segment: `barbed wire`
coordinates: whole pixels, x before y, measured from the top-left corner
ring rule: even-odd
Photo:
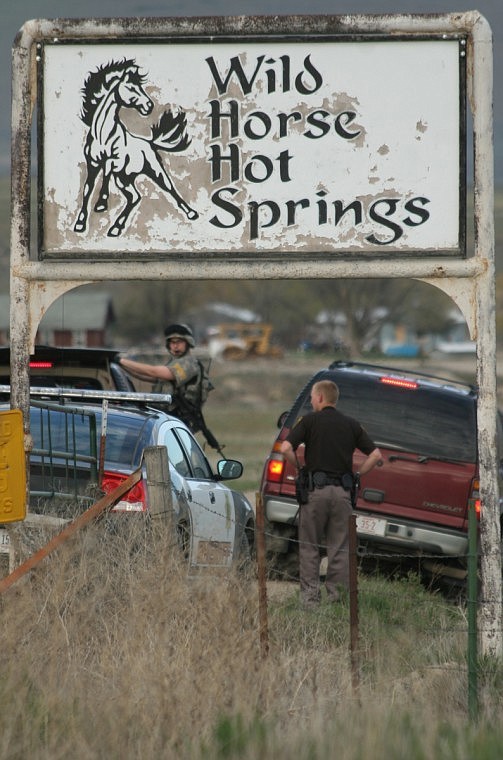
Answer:
[[[370,560],[377,561],[381,560],[386,563],[399,565],[405,562],[417,564],[417,570],[424,572],[423,566],[424,561],[452,562],[459,561],[459,567],[447,564],[443,570],[454,569],[466,573],[465,578],[457,579],[433,571],[429,573],[430,580],[438,584],[442,582],[451,593],[457,591],[456,598],[458,602],[462,599],[468,603],[475,601],[480,605],[491,604],[502,600],[497,597],[480,596],[480,588],[476,601],[467,597],[467,583],[468,573],[467,569],[462,567],[462,563],[466,563],[470,556],[468,552],[456,555],[446,555],[441,553],[409,552],[380,552],[366,548],[364,553],[356,552],[360,560]],[[274,559],[270,558],[268,565],[270,571],[274,572],[275,576],[291,582],[298,581],[298,575],[294,575],[283,569],[274,566]],[[196,502],[191,502],[200,508],[213,514],[217,517],[229,519],[216,510],[211,510],[207,505]],[[297,537],[288,537],[287,542],[297,550],[302,542]],[[265,539],[278,540],[278,535],[265,529],[264,533]],[[320,556],[326,549],[326,544],[313,544],[309,542],[303,542],[317,546],[320,551]],[[495,549],[489,556],[497,556],[499,550]],[[340,551],[349,553],[349,549],[343,549]],[[487,630],[479,627],[479,631]],[[425,603],[430,603],[430,600],[425,600]],[[445,594],[442,601],[446,601]],[[234,518],[230,519],[235,522]]]
[[[466,573],[466,577],[454,579],[450,577],[442,579],[445,584],[455,590],[459,590],[460,599],[466,589],[467,570],[461,566],[470,558],[468,553],[447,556],[441,553],[427,552],[380,552],[366,546],[363,551],[357,549],[356,555],[362,564],[366,560],[397,566],[404,564],[415,565],[418,573],[424,571],[423,563],[427,561],[443,563],[448,562],[458,562],[459,566],[453,569]],[[326,543],[314,544],[307,542],[302,542],[295,536],[284,537],[264,528],[265,541],[286,540],[293,551],[286,553],[275,552],[269,549],[269,557],[267,564],[269,573],[288,582],[298,581],[298,574],[294,574],[281,567],[281,561],[297,553],[302,543],[317,546],[320,552],[320,562],[323,553],[326,549]],[[236,513],[229,515],[211,507],[197,500],[188,499],[184,489],[177,489],[173,486],[173,494],[178,503],[185,502],[190,510],[197,508],[215,517],[240,528],[248,534],[253,533],[253,546],[256,546],[256,527],[254,523],[253,531],[240,519],[236,519]],[[491,597],[481,597],[479,592],[476,602],[480,604],[493,603],[499,599]],[[192,520],[191,529],[192,538],[200,540],[213,540],[207,535],[195,533]],[[240,548],[238,538],[235,530],[233,546],[233,555],[237,556]],[[442,573],[431,571],[428,576],[438,583],[442,578]],[[172,517],[172,510],[166,509],[156,514],[156,517]],[[172,543],[172,549],[180,545],[176,540]],[[494,556],[498,553],[496,548],[489,556]],[[342,552],[349,553],[349,549],[341,549]],[[234,495],[231,500],[235,508]],[[410,565],[407,569],[415,571]],[[453,566],[448,564],[445,570]]]
[[[449,648],[449,662],[414,662],[413,667],[414,673],[425,674],[431,671],[437,671],[456,674],[464,678],[468,672],[468,666],[460,648],[461,642],[468,639],[470,633],[469,628],[468,614],[463,605],[458,603],[453,614],[440,617],[442,634],[457,637],[458,643],[455,649]],[[356,590],[360,622],[360,631],[354,654],[357,659],[361,682],[373,678],[372,674],[366,674],[362,664],[369,660],[368,647],[369,637],[372,637],[372,626],[365,626],[366,616],[372,614],[372,595],[376,592],[370,587],[361,586],[358,581]],[[183,489],[174,489],[173,495],[178,502],[185,501],[190,511],[197,509],[209,514],[216,520],[224,520],[234,526],[233,559],[237,557],[240,547],[237,531],[247,528],[241,517],[237,515],[234,497],[231,498],[232,509],[230,514],[213,508],[199,500],[188,500]],[[419,571],[422,560],[445,560],[445,556],[437,553],[422,554],[412,553],[374,553],[363,556],[358,555],[362,560],[366,559],[392,561],[413,560]],[[379,587],[379,593],[385,597],[391,609],[400,609],[400,603],[403,602],[405,586],[392,583]],[[431,593],[422,599],[414,593],[413,601],[415,605],[423,605],[432,612],[437,609],[448,609],[446,596]],[[298,583],[298,576],[274,568],[274,555],[269,562],[269,569],[286,581],[294,581]],[[479,619],[477,629],[478,636],[493,632],[492,628]],[[404,625],[403,621],[393,616],[386,622],[389,628],[395,630]],[[436,617],[431,623],[425,622],[421,635],[428,636],[428,629],[435,635],[440,631],[429,626],[436,624]],[[191,526],[191,539],[211,540],[210,536],[201,534],[194,530],[194,520]],[[300,548],[301,542],[297,537],[289,537],[289,542],[293,548],[292,555]],[[174,514],[172,509],[166,509],[157,514],[161,518],[172,518]],[[175,538],[169,541],[169,546],[173,551],[180,550],[180,542]],[[271,609],[285,605],[284,601],[268,602],[266,593],[266,602]],[[343,610],[342,620],[349,616],[349,607],[347,603],[338,608]],[[271,530],[264,530],[264,537],[270,540],[278,537]],[[463,561],[467,560],[467,553],[449,558]],[[295,709],[300,713],[306,708],[299,704]],[[479,596],[478,605],[489,601]],[[436,656],[442,661],[443,648]],[[189,562],[186,577],[191,579]],[[388,679],[390,684],[395,684],[396,677]],[[291,604],[293,594],[288,596],[287,604]],[[254,577],[246,576],[248,582],[254,582]],[[318,544],[321,553],[327,547]],[[256,546],[256,534],[253,539]],[[458,599],[455,601],[471,601]],[[380,683],[384,683],[380,675]]]

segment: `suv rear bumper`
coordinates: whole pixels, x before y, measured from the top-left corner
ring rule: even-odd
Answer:
[[[298,503],[291,499],[276,497],[264,497],[264,508],[266,518],[272,523],[283,523],[291,525],[295,524],[297,515],[299,508]]]
[[[357,531],[360,542],[370,543],[378,547],[382,547],[402,555],[409,553],[415,556],[428,554],[433,555],[432,559],[438,556],[463,559],[466,555],[468,546],[468,539],[466,533],[441,526],[437,526],[426,523],[411,521],[380,515],[373,515],[357,511]]]
[[[418,555],[431,555],[463,559],[466,555],[468,544],[467,533],[422,522],[409,521],[388,516],[356,511],[358,540],[365,545],[371,544],[375,547],[391,553]],[[292,529],[296,524],[298,505],[292,499],[276,497],[264,497],[265,515],[271,526],[272,538],[279,535],[288,536],[292,534]],[[287,551],[287,548],[275,550]]]

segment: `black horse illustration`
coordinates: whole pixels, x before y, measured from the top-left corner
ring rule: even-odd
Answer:
[[[107,211],[110,181],[113,176],[117,188],[124,194],[126,204],[106,234],[111,237],[120,236],[133,209],[141,201],[141,196],[135,185],[136,178],[140,175],[145,175],[173,197],[177,205],[186,215],[189,220],[198,219],[198,213],[188,205],[178,193],[159,156],[160,151],[178,152],[185,150],[190,143],[186,130],[186,116],[182,110],[175,114],[170,110],[165,111],[157,124],[152,127],[150,139],[132,134],[120,120],[120,108],[134,108],[145,118],[152,112],[154,104],[142,88],[146,80],[135,61],[130,59],[119,62],[112,61],[89,74],[83,89],[83,107],[81,117],[89,129],[84,150],[87,167],[87,176],[83,192],[82,205],[74,228],[75,232],[84,232],[87,226],[89,201],[95,187],[98,176],[102,172],[101,187],[94,208],[95,212]]]

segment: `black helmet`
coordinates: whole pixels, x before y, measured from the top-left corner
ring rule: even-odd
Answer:
[[[166,345],[171,338],[179,338],[185,340],[190,347],[195,348],[195,341],[191,329],[185,324],[172,324],[165,328],[164,332],[166,340]]]

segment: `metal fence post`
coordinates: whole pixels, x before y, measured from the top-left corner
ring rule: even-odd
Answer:
[[[260,645],[262,657],[264,660],[269,652],[268,626],[267,605],[266,563],[265,536],[265,523],[262,496],[260,492],[256,492],[256,540],[259,606]]]
[[[358,609],[357,568],[357,539],[356,514],[350,514],[349,518],[349,597],[350,627],[350,653],[353,690],[357,690],[359,686],[359,663],[358,648],[359,632]]]
[[[471,504],[468,513],[468,597],[467,601],[468,609],[468,650],[467,654],[468,676],[468,700],[469,716],[472,721],[476,720],[478,715],[477,672],[477,612],[478,582],[477,521],[475,506]]]

